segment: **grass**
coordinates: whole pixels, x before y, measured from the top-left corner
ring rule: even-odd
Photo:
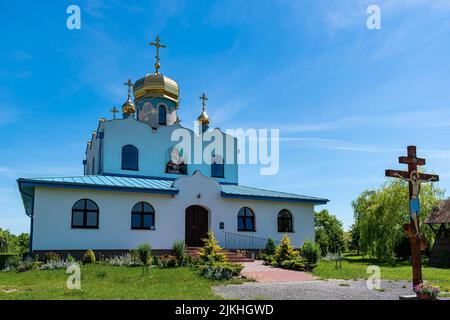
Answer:
[[[65,287],[68,276],[64,270],[34,270],[21,273],[13,272],[0,272],[0,300],[7,299],[126,299],[222,299],[212,293],[212,286],[226,283],[243,281],[233,280],[227,282],[210,280],[201,277],[188,268],[161,269],[157,268],[151,269],[147,275],[142,276],[142,267],[119,267],[94,264],[81,266],[81,290],[70,290]]]
[[[410,262],[398,262],[394,264],[383,264],[369,259],[365,259],[361,256],[347,255],[342,262],[342,268],[335,268],[335,261],[321,261],[315,269],[314,268],[313,274],[323,279],[344,279],[348,280],[357,279],[367,279],[371,274],[367,273],[367,267],[370,265],[376,265],[380,267],[381,275],[381,280],[406,280],[411,281],[412,275],[412,268]],[[424,280],[440,287],[442,291],[450,291],[450,269],[440,269],[423,266],[422,271]]]

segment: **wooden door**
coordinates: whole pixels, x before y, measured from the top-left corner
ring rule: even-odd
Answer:
[[[206,209],[199,206],[194,205],[186,208],[185,221],[185,238],[186,246],[197,247],[203,246],[203,240],[206,236],[208,231],[208,213]]]

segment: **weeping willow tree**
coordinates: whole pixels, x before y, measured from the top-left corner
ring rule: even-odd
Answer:
[[[405,236],[403,229],[403,224],[409,222],[409,194],[407,182],[394,179],[390,179],[377,190],[369,190],[361,193],[359,197],[352,202],[356,225],[359,229],[359,247],[362,253],[366,254],[381,261],[392,261],[394,258],[394,249],[402,240]],[[428,184],[423,183],[421,187],[420,199],[421,211],[420,218],[421,224],[421,232],[426,240],[431,244],[434,239],[434,235],[431,229],[422,223],[426,216],[438,203],[439,199],[443,199],[444,191],[432,184]]]

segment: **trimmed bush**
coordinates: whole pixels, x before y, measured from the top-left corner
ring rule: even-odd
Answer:
[[[96,257],[94,251],[90,250],[87,250],[83,257],[83,260],[82,260],[84,264],[95,263],[96,261]]]
[[[301,248],[301,255],[306,261],[309,266],[313,266],[316,265],[320,257],[320,253],[321,251],[319,246],[313,242],[311,241],[305,241],[302,247]]]

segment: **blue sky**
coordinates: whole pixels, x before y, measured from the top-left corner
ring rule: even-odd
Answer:
[[[85,145],[101,117],[111,117],[109,111],[113,105],[121,105],[126,98],[126,87],[122,85],[128,78],[136,79],[153,70],[154,50],[147,45],[159,34],[168,48],[162,51],[161,72],[177,80],[181,89],[180,118],[189,127],[200,112],[199,94],[206,92],[210,98],[207,106],[214,128],[280,128],[280,172],[275,176],[260,176],[258,166],[243,166],[240,171],[240,184],[329,198],[327,208],[349,226],[354,218],[350,203],[365,189],[374,188],[383,183],[385,168],[399,168],[397,157],[404,154],[407,144],[417,145],[419,155],[427,158],[427,170],[441,175],[440,188],[450,188],[450,1],[415,0],[379,1],[235,1],[176,0],[154,1],[48,1],[1,2],[0,109],[0,226],[16,233],[28,231],[29,221],[24,212],[15,180],[19,177],[81,175]],[[66,27],[66,7],[75,3],[81,7],[82,29],[70,31]],[[381,7],[382,30],[368,30],[366,9],[372,3]]]

